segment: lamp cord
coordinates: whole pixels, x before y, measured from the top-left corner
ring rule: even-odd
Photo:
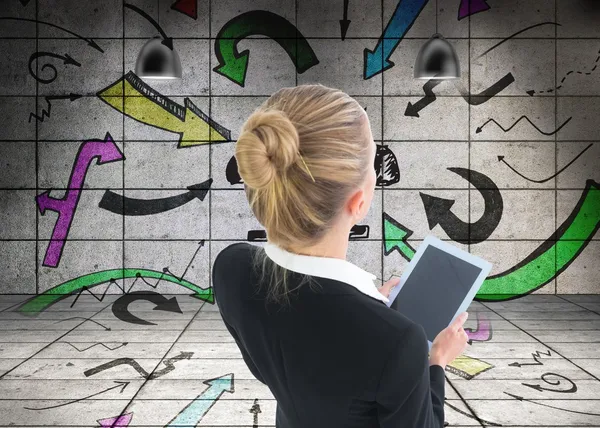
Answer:
[[[436,0],[435,6],[436,6],[435,14],[436,30],[436,35],[438,32],[438,0]]]

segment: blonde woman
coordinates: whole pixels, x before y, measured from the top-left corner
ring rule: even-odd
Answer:
[[[264,248],[244,242],[232,244],[219,253],[213,267],[213,284],[216,301],[226,327],[234,338],[251,373],[269,388],[277,402],[275,415],[277,428],[431,428],[444,426],[444,367],[466,349],[467,335],[462,327],[468,314],[464,313],[434,339],[430,354],[424,329],[385,305],[391,288],[398,284],[398,278],[388,281],[379,290],[374,283],[375,276],[346,260],[350,229],[367,215],[373,197],[376,179],[374,165],[376,147],[365,110],[355,100],[343,92],[320,85],[304,85],[278,90],[246,120],[236,146],[235,155],[250,207],[268,234]]]

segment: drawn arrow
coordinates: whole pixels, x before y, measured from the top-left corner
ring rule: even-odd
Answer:
[[[89,321],[101,327],[106,331],[111,331],[111,328],[104,325],[97,321],[90,318],[89,318],[78,316],[74,317],[71,317],[62,319],[55,322],[54,324],[74,319],[82,319],[86,321]],[[82,322],[80,325],[83,324]]]
[[[189,296],[214,304],[214,297],[212,287],[204,289],[193,283],[159,271],[145,269],[119,268],[118,269],[106,270],[87,274],[67,281],[41,293],[24,302],[16,309],[20,312],[27,315],[34,315],[45,310],[50,306],[66,298],[71,294],[83,289],[88,289],[104,283],[118,279],[146,277],[161,280],[165,280],[187,288],[195,292]]]
[[[430,79],[423,85],[423,89],[425,96],[420,99],[414,104],[408,102],[404,115],[407,116],[420,117],[418,112],[436,100],[436,96],[433,90],[436,86],[440,84],[443,80],[439,79]]]
[[[42,108],[42,112],[38,117],[37,113],[31,112],[29,118],[29,123],[34,117],[38,122],[43,122],[45,117],[50,117],[51,109],[51,105],[52,107],[51,101],[56,100],[60,100],[67,99],[71,101],[71,102],[76,100],[82,97],[82,95],[71,93],[68,95],[46,96],[45,98],[47,105],[46,109]]]
[[[364,239],[368,238],[370,229],[368,225],[354,225],[351,229],[349,235],[349,240]],[[250,230],[247,234],[247,240],[254,242],[265,242],[267,239],[266,230]]]
[[[458,89],[463,99],[471,105],[480,105],[488,101],[510,85],[515,81],[514,76],[509,72],[495,83],[483,91],[478,94],[470,94],[468,90],[458,81],[454,82],[455,87]]]
[[[579,201],[570,215],[548,240],[543,243],[518,264],[503,272],[486,278],[475,297],[476,301],[502,301],[514,299],[530,293],[545,285],[565,270],[585,248],[600,226],[600,185],[592,180],[587,180],[585,189]],[[405,240],[413,233],[385,213],[383,215],[384,247],[384,255],[389,255],[395,248],[409,262],[414,255],[415,251]]]
[[[140,375],[149,380],[157,378],[174,370],[175,369],[174,362],[185,359],[190,359],[194,352],[180,352],[180,354],[176,356],[163,360],[165,367],[161,370],[149,373],[133,358],[119,358],[100,365],[91,369],[84,371],[84,375],[88,377],[120,365],[128,365],[137,371]]]
[[[470,409],[472,413],[472,414],[464,411],[453,405],[445,398],[444,399],[444,406],[447,406],[461,414],[472,419],[473,419],[477,420],[480,424],[481,425],[485,426],[484,423],[487,425],[494,426],[502,426],[501,424],[485,420],[478,417],[472,409]],[[444,426],[448,426],[450,424],[446,422],[445,421]]]
[[[164,198],[154,199],[138,199],[126,197],[118,194],[107,189],[98,205],[101,208],[117,214],[131,216],[151,215],[165,212],[179,207],[195,199],[203,201],[212,183],[212,178],[207,181],[187,187],[188,192],[177,195]]]
[[[81,68],[81,64],[75,60],[68,54],[62,55],[50,52],[35,52],[30,56],[29,63],[29,71],[31,76],[39,82],[46,84],[54,81],[57,77],[58,72],[56,68],[53,64],[49,63],[44,63],[41,67],[41,71],[45,70],[46,68],[50,68],[52,71],[52,77],[45,79],[38,76],[36,66],[34,70],[34,63],[37,65],[37,58],[46,56],[59,59],[62,59],[65,65],[73,65]]]
[[[184,99],[185,107],[163,96],[144,82],[130,70],[125,76],[106,88],[98,92],[97,96],[110,106],[127,116],[142,123],[164,130],[180,134],[178,148],[187,147],[213,142],[223,142],[230,141],[230,131],[215,122],[204,113],[188,98]]]
[[[107,418],[97,420],[101,427],[111,428],[118,427],[122,428],[123,427],[128,427],[131,421],[133,416],[133,412],[129,412],[131,413],[123,414],[118,416]]]
[[[569,117],[563,124],[561,124],[558,128],[551,132],[544,132],[538,127],[525,115],[523,115],[512,124],[509,128],[505,128],[495,120],[491,118],[487,120],[484,124],[476,128],[476,133],[480,133],[487,124],[491,122],[495,123],[499,127],[506,133],[516,126],[520,121],[524,119],[532,125],[536,130],[542,134],[549,136],[555,134],[567,124],[573,117]]]
[[[558,390],[549,388],[545,388],[538,384],[530,384],[522,383],[522,385],[530,387],[539,391],[544,391],[544,390],[553,392],[566,393],[572,393],[576,392],[578,388],[574,382],[566,377],[562,375],[554,373],[548,372],[541,375],[541,378],[543,381],[552,385],[560,385],[562,381],[558,380],[553,382],[545,378],[550,375],[562,378],[568,381],[571,385],[570,389],[566,390]]]
[[[239,174],[236,157],[232,156],[228,162],[226,169],[226,178],[228,182],[232,185],[244,183]]]
[[[348,20],[348,14],[349,0],[343,0],[343,19],[339,21],[340,23],[341,35],[341,39],[344,40],[346,36],[351,20]]]
[[[159,293],[151,291],[136,291],[124,295],[116,300],[112,306],[112,313],[119,319],[128,323],[144,325],[158,325],[155,323],[141,319],[132,314],[128,309],[128,306],[132,303],[139,300],[148,300],[156,305],[152,310],[158,310],[178,313],[182,313],[175,296],[169,299]]]
[[[197,0],[176,0],[171,7],[171,9],[182,13],[190,17],[195,20],[197,20]]]
[[[140,15],[147,20],[150,24],[154,26],[160,34],[162,38],[161,43],[165,46],[172,50],[173,50],[173,39],[168,37],[160,25],[149,15],[145,12],[139,8],[131,4],[127,3],[123,3],[123,6],[128,8],[134,11]]]
[[[584,412],[567,409],[561,407],[553,406],[541,403],[536,402],[531,399],[527,399],[521,396],[509,393],[505,391],[504,392],[504,393],[520,401],[525,401],[542,406],[567,412],[586,415],[596,416],[600,416],[600,413],[596,413]]]
[[[535,24],[518,31],[515,33],[502,40],[491,47],[478,56],[477,59],[478,59],[484,56],[491,51],[495,49],[507,41],[522,33],[534,28],[545,25],[554,25],[559,26],[561,25],[555,22],[543,22],[541,23]]]
[[[497,186],[489,177],[476,171],[463,168],[447,168],[451,171],[459,175],[470,182],[481,194],[484,200],[484,212],[480,219],[473,223],[464,222],[450,210],[456,200],[435,197],[419,191],[431,231],[438,223],[453,241],[473,244],[483,242],[491,235],[498,225],[501,219],[503,211],[503,199]]]
[[[76,156],[74,165],[69,180],[68,189],[63,197],[59,199],[50,196],[50,189],[36,196],[36,201],[41,214],[45,215],[46,210],[56,211],[58,215],[42,266],[57,267],[59,263],[69,230],[76,210],[87,171],[93,159],[97,157],[97,165],[100,165],[124,159],[124,156],[112,139],[111,135],[107,133],[104,140],[88,140],[82,143]]]
[[[255,399],[253,404],[249,411],[249,412],[253,414],[253,428],[258,428],[258,414],[262,412],[258,403],[258,399]]]
[[[99,345],[103,347],[108,350],[113,351],[127,345],[128,343],[129,342],[124,342],[120,344],[120,345],[113,348],[110,347],[103,343],[99,342],[95,343],[92,345],[86,348],[80,349],[73,344],[69,342],[65,341],[56,343],[64,343],[69,345],[75,349],[79,352],[84,352],[94,347]]]
[[[533,363],[524,363],[514,362],[507,365],[514,367],[519,367],[529,365],[542,365],[544,364],[537,359],[542,356],[539,354],[545,354],[543,355],[551,356],[551,352],[549,351],[545,352],[541,351],[537,351],[531,354],[535,362]]]
[[[376,182],[376,186],[390,186],[400,181],[400,171],[396,156],[388,145],[378,144],[375,157]]]
[[[369,79],[378,74],[396,65],[389,59],[399,44],[429,0],[400,0],[393,14],[377,44],[374,50],[364,49],[364,65],[363,74],[365,80]]]
[[[234,393],[234,385],[233,372],[219,377],[202,382],[210,386],[205,390],[168,423],[165,428],[179,426],[197,426],[204,416],[221,396],[225,392]]]
[[[77,38],[86,41],[88,45],[92,47],[102,53],[105,52],[93,41],[95,40],[85,38],[65,28],[48,22],[37,20],[24,18],[12,17],[0,17],[0,20],[10,20],[30,22],[47,25],[61,30],[76,37]]]
[[[130,382],[118,381],[114,381],[117,385],[111,387],[102,391],[98,392],[82,398],[74,400],[64,403],[56,405],[45,407],[36,408],[24,407],[24,409],[31,410],[45,410],[65,406],[71,404],[88,399],[95,396],[102,394],[117,388],[121,387],[121,391],[118,393],[122,393],[125,388],[130,384]]]
[[[492,337],[492,326],[490,320],[481,312],[476,312],[477,318],[477,329],[468,328],[464,328],[465,332],[466,332],[469,339],[468,342],[470,345],[474,341],[489,341]]]
[[[572,70],[566,73],[566,74],[555,88],[551,88],[544,91],[536,91],[539,93],[551,93],[558,89],[562,88],[563,84],[567,77],[573,74],[584,75],[590,75],[597,69],[600,58],[600,49],[598,55],[593,64],[593,68],[588,72],[578,71]],[[536,92],[535,90],[525,91],[532,97]]]
[[[504,156],[498,156],[498,161],[502,162],[510,168],[514,172],[521,177],[528,181],[538,183],[543,183],[548,181],[557,176],[566,169],[572,164],[586,151],[594,145],[591,142],[588,146],[566,165],[550,177],[541,180],[537,180],[531,179],[520,173],[507,162],[504,160]]]
[[[471,15],[488,10],[490,7],[485,0],[461,0],[458,13],[458,20],[460,20]]]
[[[294,64],[297,73],[301,74],[320,62],[309,43],[294,25],[279,15],[265,10],[256,10],[240,14],[229,21],[221,28],[215,40],[214,48],[219,64],[212,70],[244,88],[249,56],[249,49],[238,53],[237,48],[238,42],[251,35],[263,35],[274,39],[284,49]]]

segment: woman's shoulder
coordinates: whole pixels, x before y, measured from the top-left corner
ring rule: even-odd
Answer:
[[[217,255],[214,262],[215,269],[219,262],[220,263],[225,261],[229,263],[234,262],[239,262],[241,258],[246,256],[255,249],[255,246],[243,241],[241,242],[236,242],[229,245],[222,249]]]

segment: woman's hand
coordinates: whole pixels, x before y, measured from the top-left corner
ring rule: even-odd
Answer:
[[[378,288],[379,292],[387,298],[389,298],[389,295],[391,291],[391,289],[398,285],[400,281],[400,277],[394,277],[384,283],[380,288]]]

